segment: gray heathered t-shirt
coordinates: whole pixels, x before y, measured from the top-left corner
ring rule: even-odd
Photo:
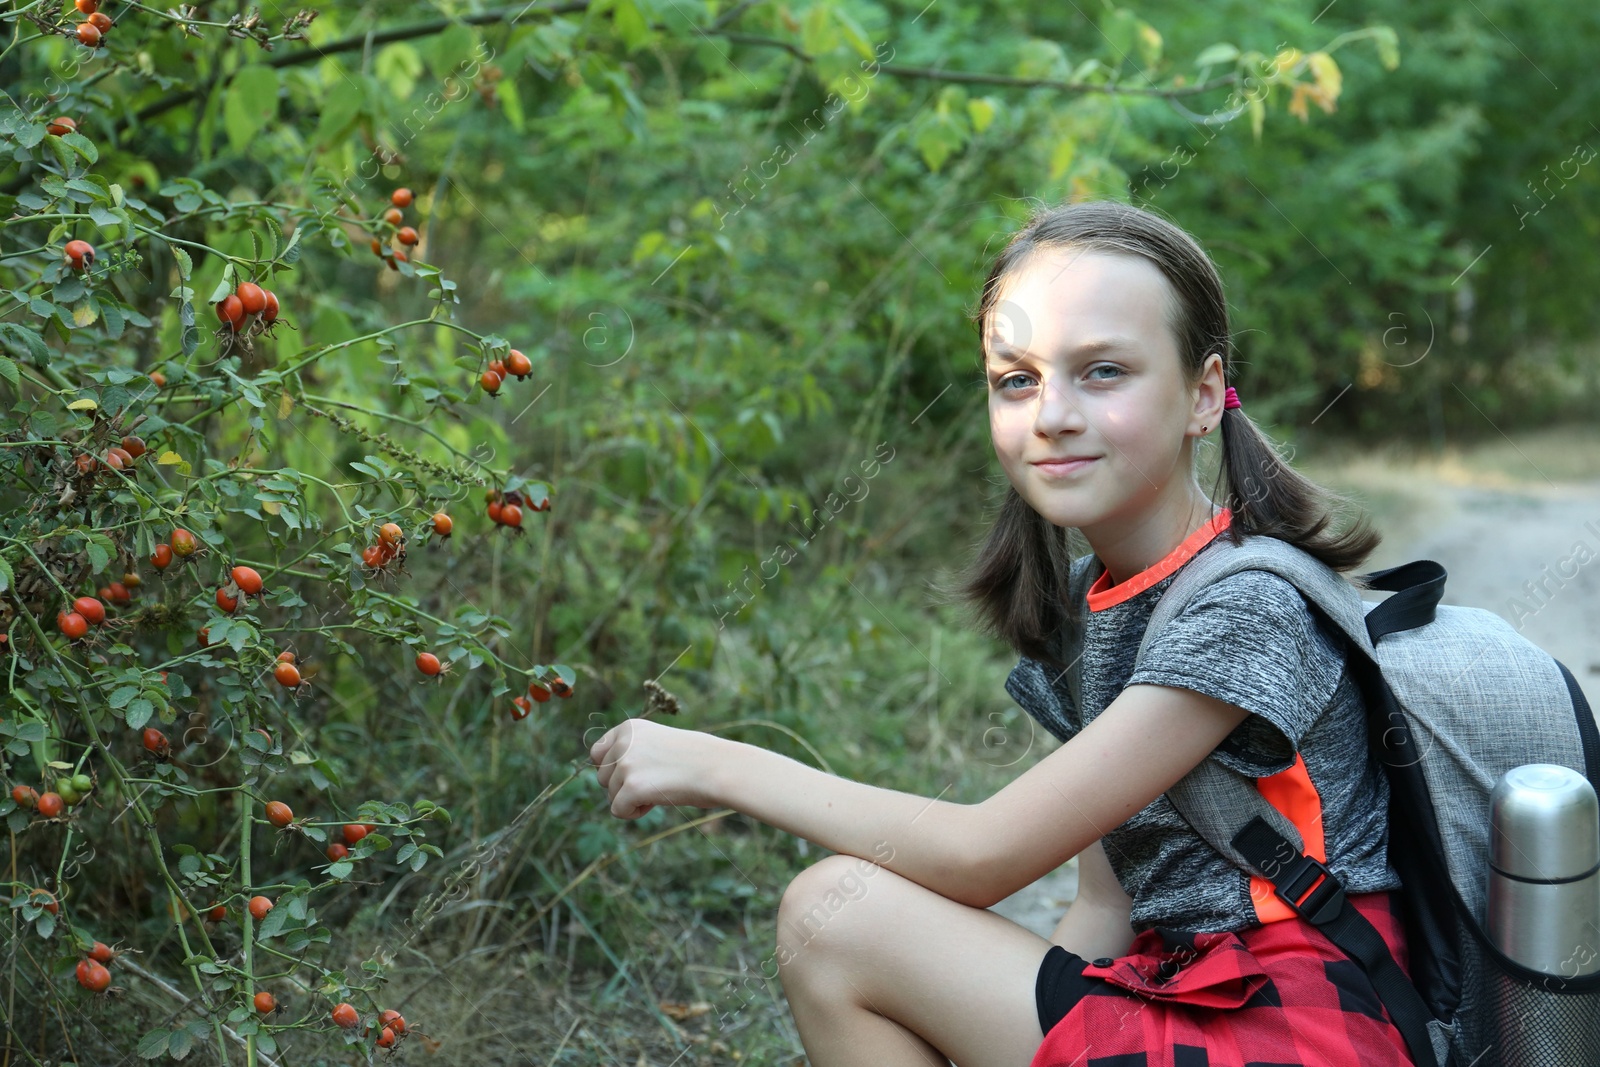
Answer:
[[[1368,748],[1364,699],[1345,665],[1346,639],[1311,611],[1299,591],[1285,579],[1265,571],[1238,571],[1204,591],[1153,641],[1137,674],[1133,663],[1155,603],[1181,570],[1182,565],[1127,600],[1082,612],[1086,625],[1080,680],[1084,709],[1073,708],[1065,677],[1038,661],[1022,656],[1004,685],[1019,705],[1065,743],[1104,710],[1127,684],[1155,684],[1195,690],[1245,709],[1251,713],[1212,753],[1220,763],[1258,779],[1293,767],[1297,750],[1321,801],[1327,866],[1352,893],[1400,889],[1400,879],[1387,860],[1389,783]],[[1101,839],[1112,870],[1133,902],[1129,921],[1136,932],[1153,927],[1201,931],[1237,930],[1258,924],[1248,872],[1233,865],[1192,830],[1163,794]],[[1074,560],[1075,589],[1089,589],[1105,568],[1093,554]]]

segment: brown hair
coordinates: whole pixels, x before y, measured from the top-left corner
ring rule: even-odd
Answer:
[[[985,282],[973,320],[978,330],[980,366],[984,361],[983,338],[1003,283],[1036,252],[1064,248],[1142,256],[1160,270],[1172,289],[1168,315],[1186,384],[1197,385],[1207,355],[1221,353],[1225,382],[1235,384],[1228,309],[1221,275],[1200,245],[1186,231],[1148,211],[1113,200],[1095,200],[1038,210],[998,255]],[[1017,653],[1063,669],[1059,649],[1077,617],[1068,612],[1068,581],[1075,556],[1068,548],[1069,528],[1053,525],[1009,485],[998,515],[972,563],[960,574],[953,593],[967,603],[979,630],[1008,642]],[[1219,480],[1226,475],[1227,491],[1221,502],[1233,512],[1226,534],[1236,546],[1248,534],[1272,536],[1296,545],[1338,572],[1358,567],[1382,540],[1363,512],[1351,529],[1330,530],[1335,510],[1352,504],[1349,498],[1311,482],[1286,463],[1273,443],[1239,407],[1222,411]]]

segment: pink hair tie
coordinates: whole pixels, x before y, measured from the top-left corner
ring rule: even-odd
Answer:
[[[1242,407],[1234,387],[1230,386],[1226,388],[1225,397],[1225,402],[1224,409],[1238,408]]]

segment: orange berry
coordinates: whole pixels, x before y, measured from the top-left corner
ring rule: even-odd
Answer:
[[[111,976],[107,968],[97,961],[92,959],[86,959],[79,962],[76,969],[77,982],[85,988],[96,993],[103,992],[110,986]]]
[[[231,569],[230,576],[241,592],[247,595],[257,595],[261,593],[263,586],[263,582],[259,573],[252,568],[244,566],[236,566]]]
[[[266,298],[265,291],[258,285],[252,282],[243,282],[236,287],[235,295],[239,298],[245,314],[258,314],[266,308]]]

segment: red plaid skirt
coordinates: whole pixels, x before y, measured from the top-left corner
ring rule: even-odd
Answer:
[[[1233,932],[1187,933],[1152,928],[1138,934],[1124,957],[1088,962],[1058,945],[1048,950],[1036,983],[1038,1014],[1045,1037],[1029,1067],[1415,1067],[1404,1042],[1362,969],[1311,923],[1295,917]],[[1390,892],[1347,895],[1380,933],[1403,970],[1410,972],[1402,925]]]

